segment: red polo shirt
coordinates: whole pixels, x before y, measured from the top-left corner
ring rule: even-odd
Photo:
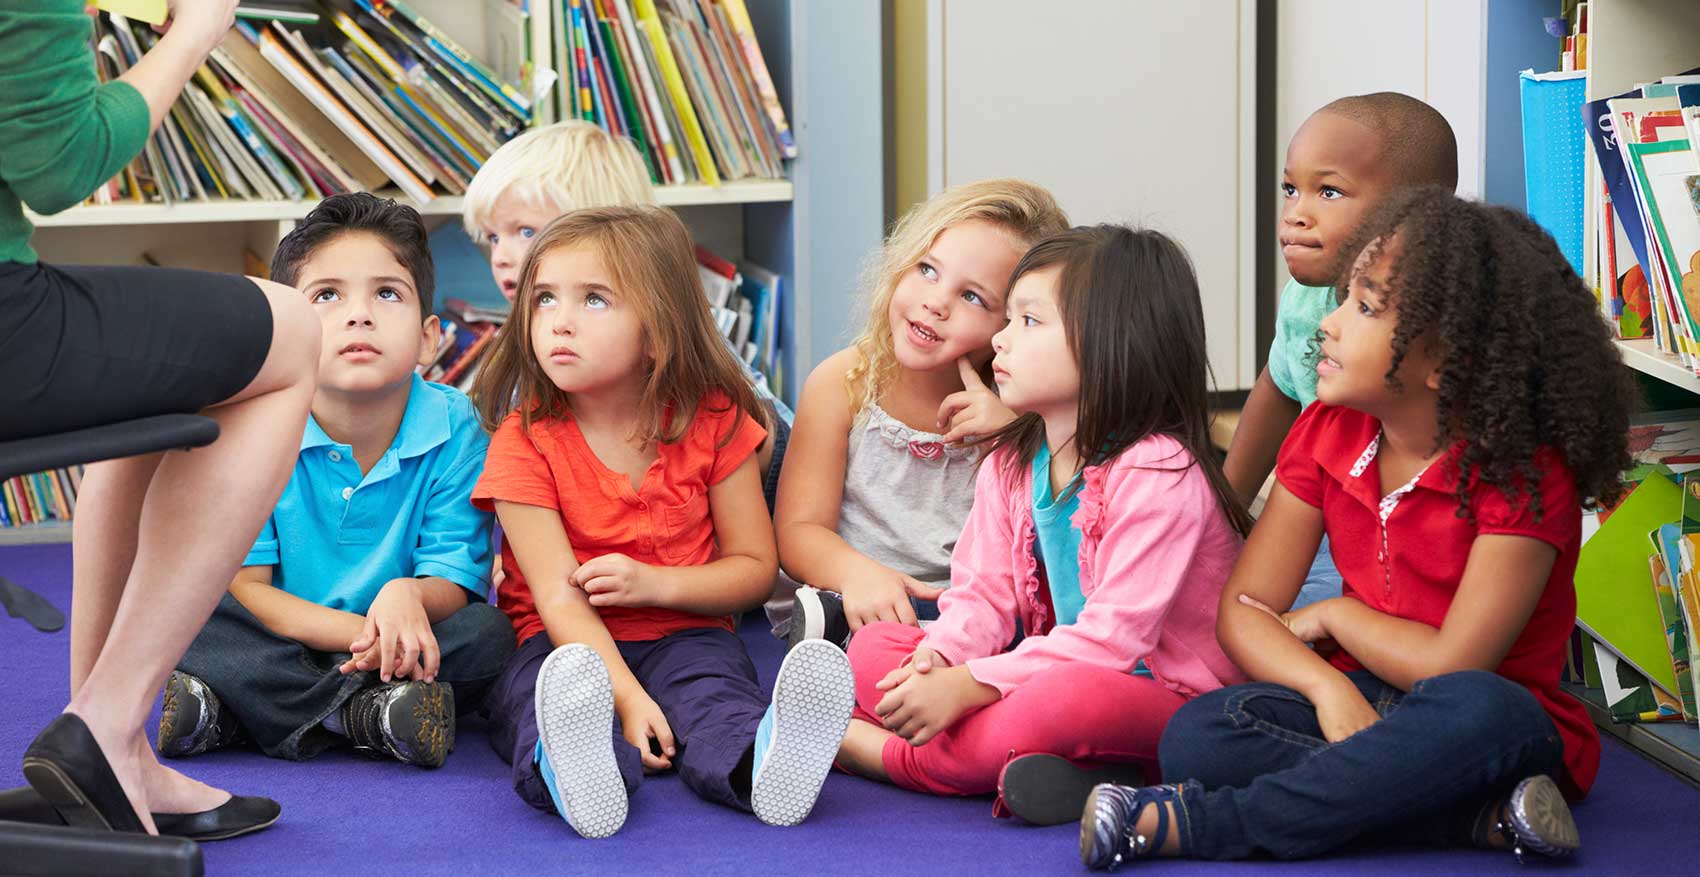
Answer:
[[[1479,534],[1512,534],[1551,543],[1559,552],[1534,613],[1495,672],[1530,689],[1553,721],[1564,744],[1568,796],[1580,799],[1595,780],[1600,756],[1599,737],[1582,703],[1559,690],[1560,674],[1577,611],[1573,577],[1580,546],[1580,506],[1573,478],[1558,452],[1548,446],[1538,449],[1534,464],[1543,473],[1537,490],[1546,514],[1537,522],[1533,496],[1516,508],[1502,492],[1471,477],[1469,504],[1475,520],[1458,516],[1456,456],[1461,445],[1426,470],[1382,524],[1378,509],[1383,496],[1400,485],[1380,485],[1379,469],[1366,451],[1381,432],[1377,419],[1351,409],[1314,404],[1300,416],[1282,447],[1277,468],[1278,481],[1294,496],[1322,510],[1333,559],[1344,580],[1344,595],[1386,614],[1440,628],[1463,575],[1472,543]],[[1360,670],[1362,665],[1342,650],[1330,660],[1342,671]]]

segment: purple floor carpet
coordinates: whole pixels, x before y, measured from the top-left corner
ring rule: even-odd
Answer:
[[[424,874],[615,872],[936,874],[1080,871],[1074,825],[1041,829],[991,817],[989,799],[938,799],[834,773],[808,821],[796,828],[765,827],[752,816],[699,801],[674,776],[651,778],[633,798],[628,822],[616,836],[598,841],[581,840],[561,819],[530,809],[510,790],[508,767],[490,748],[482,728],[463,722],[456,749],[445,767],[433,772],[334,752],[304,765],[271,760],[253,752],[220,752],[175,764],[198,778],[238,792],[269,795],[283,803],[283,818],[268,832],[203,846],[209,875],[319,872]],[[1522,870],[1508,853],[1427,850],[1353,851],[1303,863],[1256,862],[1225,864],[1176,861],[1143,864],[1140,869],[1172,874],[1254,874],[1272,870],[1295,874],[1641,874],[1651,861],[1648,856],[1691,831],[1700,793],[1609,740],[1594,796],[1576,809],[1586,848],[1572,864],[1534,863]],[[44,634],[0,613],[0,788],[22,784],[19,760],[29,741],[63,706],[66,696],[68,633]],[[0,573],[69,609],[70,551],[63,545],[0,548]],[[747,625],[743,635],[768,686],[782,653],[764,627]]]

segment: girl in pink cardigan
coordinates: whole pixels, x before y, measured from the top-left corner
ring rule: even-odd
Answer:
[[[1073,821],[1095,781],[1144,771],[1154,777],[1159,738],[1170,716],[1189,698],[1242,678],[1215,639],[1216,604],[1250,523],[1209,448],[1204,324],[1196,278],[1182,248],[1161,233],[1102,225],[1059,234],[1037,244],[1014,269],[1006,308],[1011,323],[993,338],[993,370],[1003,403],[1023,416],[989,439],[991,451],[977,477],[972,511],[952,556],[951,586],[939,601],[940,618],[925,629],[885,622],[864,626],[850,642],[858,705],[840,750],[840,764],[859,774],[934,794],[1000,794],[999,806],[1042,825]]]

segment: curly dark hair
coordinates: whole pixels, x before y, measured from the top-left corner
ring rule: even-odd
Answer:
[[[1344,253],[1364,255],[1360,265],[1343,264],[1335,288],[1342,293],[1355,273],[1383,258],[1391,258],[1388,286],[1398,314],[1387,385],[1398,390],[1395,374],[1414,343],[1431,343],[1439,361],[1438,436],[1463,439],[1456,469],[1501,490],[1515,507],[1528,500],[1542,475],[1535,463],[1536,448],[1545,445],[1557,450],[1570,470],[1579,495],[1605,505],[1614,502],[1625,489],[1619,475],[1632,464],[1627,442],[1630,412],[1638,388],[1623,365],[1594,298],[1546,231],[1521,212],[1464,200],[1433,186],[1399,191],[1367,217]],[[1470,477],[1458,477],[1459,515],[1468,517]]]

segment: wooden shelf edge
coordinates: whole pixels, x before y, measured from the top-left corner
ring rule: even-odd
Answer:
[[[304,217],[316,202],[306,201],[272,201],[222,200],[207,202],[186,202],[172,205],[142,204],[84,205],[50,216],[41,216],[28,211],[26,215],[37,228],[71,228],[130,225],[291,221]],[[654,187],[657,203],[672,207],[782,202],[793,200],[794,186],[790,180],[757,179],[727,182],[717,186],[694,184]],[[463,205],[462,197],[443,195],[424,205],[415,205],[423,216],[459,215]],[[397,191],[383,190],[376,194],[405,200]]]
[[[0,546],[19,545],[69,543],[72,537],[72,528],[70,522],[53,521],[13,527],[0,527]]]

